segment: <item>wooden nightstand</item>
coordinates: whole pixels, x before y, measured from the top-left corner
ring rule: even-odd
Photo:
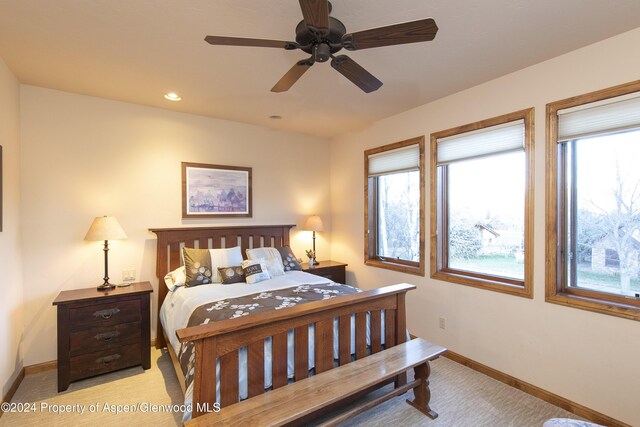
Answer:
[[[339,283],[344,284],[346,280],[346,274],[345,269],[348,264],[338,262],[329,260],[330,261],[319,261],[319,265],[315,265],[314,267],[310,268],[308,263],[301,264],[303,269],[305,272],[320,276],[325,277],[335,282]]]
[[[149,282],[138,282],[126,287],[119,287],[107,292],[99,291],[93,288],[62,291],[52,304],[57,306],[57,346],[58,392],[65,391],[69,386],[70,382],[141,364],[144,369],[150,369],[150,294],[153,290]]]

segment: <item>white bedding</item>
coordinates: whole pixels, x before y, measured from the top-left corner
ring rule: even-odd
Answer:
[[[175,335],[175,331],[186,326],[193,311],[202,304],[271,290],[288,288],[303,284],[320,284],[333,283],[329,279],[300,271],[291,271],[280,276],[255,284],[240,283],[228,285],[205,285],[188,288],[180,287],[167,295],[160,311],[160,319],[167,336],[176,354],[180,355],[180,343]],[[239,389],[240,399],[245,399],[248,395],[247,366],[247,356],[246,347],[239,351]],[[265,388],[271,387],[271,338],[265,340]],[[290,330],[288,338],[288,374],[292,379],[294,371],[293,332]],[[314,328],[309,327],[309,367],[315,366],[313,346],[314,340]],[[355,353],[355,320],[352,316],[351,323],[351,352]],[[185,392],[185,404],[189,407],[192,401],[192,384]],[[334,339],[334,358],[338,359],[338,340]],[[220,391],[219,387],[220,367],[218,361],[216,368],[218,381],[217,388],[218,397]],[[367,344],[370,341],[369,319],[367,314]],[[334,321],[334,337],[338,337],[338,324]],[[382,341],[384,344],[384,311],[382,317]],[[190,418],[191,414],[186,412],[185,419]]]
[[[331,283],[332,281],[323,277],[300,271],[291,271],[279,276],[254,284],[239,283],[227,285],[218,284],[197,286],[188,288],[180,287],[167,295],[160,311],[160,320],[174,350],[177,355],[180,349],[180,344],[175,334],[176,330],[186,326],[193,311],[202,304],[271,290],[288,288],[302,284],[320,284]]]

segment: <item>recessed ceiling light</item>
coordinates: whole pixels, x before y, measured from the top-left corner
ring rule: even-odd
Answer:
[[[282,116],[278,115],[272,115],[268,118],[275,120],[283,119],[282,118]]]
[[[180,101],[181,99],[181,97],[177,94],[173,92],[171,92],[164,95],[164,96],[167,100],[174,101]]]

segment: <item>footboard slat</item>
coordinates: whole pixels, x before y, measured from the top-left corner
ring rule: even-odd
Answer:
[[[315,355],[315,372],[318,373],[333,369],[333,319],[329,320],[324,320],[315,323],[315,341],[314,345]]]
[[[193,400],[194,404],[193,409],[193,418],[204,414],[203,408],[195,403],[206,403],[213,405],[216,401],[216,385],[217,381],[216,372],[216,361],[217,355],[216,338],[206,338],[201,340],[195,341],[195,361],[194,372],[205,372],[207,376],[201,375],[194,375],[194,379]]]
[[[396,339],[395,330],[396,324],[395,320],[396,310],[388,309],[385,312],[385,348],[389,348],[396,345]]]
[[[340,366],[347,364],[351,361],[351,316],[341,316],[339,319],[339,362]]]
[[[309,342],[308,338],[309,334],[309,327],[307,326],[296,327],[294,331],[294,354],[295,376],[295,382],[308,377],[309,371]]]
[[[287,337],[288,331],[272,336],[272,381],[273,389],[275,389],[287,385]]]
[[[220,404],[222,408],[238,402],[239,400],[239,393],[238,388],[239,384],[238,379],[238,367],[239,363],[237,351],[233,351],[226,354],[220,358],[220,374],[221,378],[220,397]]]
[[[248,355],[248,374],[247,372],[248,380],[248,397],[252,397],[264,393],[265,384],[264,379],[264,340],[260,340],[249,344],[247,349]]]
[[[380,352],[382,350],[381,343],[381,310],[372,310],[370,316],[371,345],[371,352],[374,353]]]
[[[356,314],[356,329],[355,333],[356,337],[356,359],[360,359],[366,356],[366,313],[362,312]]]

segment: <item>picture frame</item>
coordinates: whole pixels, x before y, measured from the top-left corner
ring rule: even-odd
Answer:
[[[252,217],[252,168],[209,164],[182,162],[182,219],[207,218]]]

